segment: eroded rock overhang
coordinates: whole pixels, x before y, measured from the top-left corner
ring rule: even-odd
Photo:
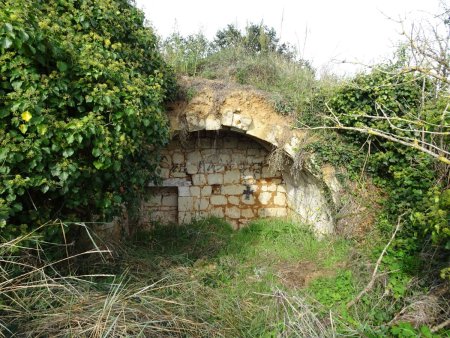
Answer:
[[[298,152],[306,143],[310,142],[308,133],[294,128],[293,118],[281,115],[275,111],[273,105],[265,94],[250,88],[201,79],[183,79],[181,83],[189,97],[172,103],[168,108],[168,114],[173,141],[199,132],[236,133],[257,141],[270,152],[281,150],[289,159],[282,167],[274,170],[281,170],[280,191],[285,191],[286,205],[289,215],[311,225],[318,234],[332,233],[335,227],[334,214],[336,200],[340,187],[331,167],[319,168],[308,158],[302,160],[301,167],[296,163]],[[172,189],[171,196],[165,199],[178,199],[177,203],[173,202],[172,208],[178,208],[182,205],[183,210],[177,210],[177,215],[173,219],[180,223],[190,221],[193,217],[187,217],[185,204],[194,205],[197,198],[205,203],[211,203],[211,200],[205,201],[203,196],[196,196],[196,192],[211,185],[206,175],[201,187],[192,180],[200,173],[186,170],[178,179],[164,174],[162,187],[178,187],[178,192]],[[183,155],[183,168],[199,164],[190,162],[193,157],[183,151],[193,151],[180,148]],[[233,185],[241,185],[243,189],[249,184],[248,175],[242,173],[241,180],[233,181]],[[253,184],[265,185],[264,177],[255,174]],[[233,223],[232,212],[227,213],[224,208],[224,217]],[[234,171],[239,163],[229,163]],[[185,186],[191,186],[192,193],[186,190]],[[174,162],[173,151],[169,161]],[[206,217],[208,211],[199,214]],[[262,163],[262,168],[270,163]],[[238,203],[233,209],[240,208]],[[217,146],[214,150],[220,152]],[[272,216],[269,211],[266,216]],[[161,194],[161,201],[165,198]],[[284,212],[278,216],[285,216]],[[226,199],[234,196],[225,196]],[[223,187],[221,191],[228,190]]]

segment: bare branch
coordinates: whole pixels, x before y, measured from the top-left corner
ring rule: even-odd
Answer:
[[[346,304],[346,307],[349,308],[356,304],[363,296],[373,288],[377,275],[378,270],[384,256],[387,250],[394,239],[401,226],[401,218],[402,218],[404,214],[403,214],[399,216],[396,227],[390,239],[386,245],[383,249],[376,263],[370,280],[366,287],[352,300]]]

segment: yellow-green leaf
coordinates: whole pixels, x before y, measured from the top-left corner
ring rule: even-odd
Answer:
[[[40,135],[45,135],[47,131],[47,126],[45,125],[39,125],[38,124],[37,129]]]
[[[22,123],[19,127],[19,130],[24,134],[25,134],[28,128],[27,125],[23,124]]]
[[[30,112],[28,111],[26,111],[21,114],[22,120],[26,121],[24,122],[29,122],[31,120],[32,116]]]

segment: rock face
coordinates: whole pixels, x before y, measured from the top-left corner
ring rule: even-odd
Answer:
[[[194,219],[209,216],[225,217],[237,229],[255,217],[275,217],[294,216],[310,224],[320,234],[332,233],[334,228],[333,212],[339,184],[329,169],[323,172],[308,161],[297,169],[292,167],[297,150],[308,141],[307,133],[292,128],[293,120],[275,112],[271,103],[263,94],[252,89],[232,86],[213,81],[185,79],[183,84],[196,94],[190,101],[181,100],[172,104],[167,108],[173,137],[171,142],[163,152],[163,159],[160,166],[163,183],[161,187],[149,187],[150,201],[142,204],[142,222],[144,226],[154,221],[165,222],[188,223]],[[269,154],[276,149],[281,150],[292,160],[277,163]]]

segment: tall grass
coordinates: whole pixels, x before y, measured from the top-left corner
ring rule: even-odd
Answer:
[[[72,269],[85,260],[79,260],[83,256],[102,262],[102,256],[110,254],[109,250],[96,249],[76,254],[61,257],[61,253],[68,253],[71,248],[67,248],[66,244],[54,244],[42,242],[36,232],[34,232],[0,244],[0,337],[130,337],[203,335],[208,333],[208,326],[189,319],[179,311],[180,304],[165,294],[164,298],[159,297],[161,290],[179,287],[166,282],[146,284],[145,281],[131,281],[126,272],[118,275],[93,272],[84,274],[74,273]],[[57,256],[49,257],[49,253],[56,253]],[[45,226],[55,226],[53,223]]]
[[[166,60],[174,69],[176,73],[180,75],[197,76],[209,79],[217,79],[251,86],[269,93],[274,106],[279,113],[299,117],[305,120],[313,120],[326,109],[324,102],[325,98],[338,82],[338,78],[333,76],[325,76],[319,80],[315,71],[311,66],[309,62],[302,59],[292,51],[285,53],[275,50],[256,51],[245,46],[245,41],[236,42],[224,48],[220,48],[213,42],[208,40],[200,33],[183,38],[179,33],[175,33],[161,43],[161,51]]]
[[[75,254],[71,245],[43,243],[34,233],[0,245],[0,337],[292,337],[377,336],[389,334],[389,325],[416,314],[410,311],[420,307],[426,298],[413,297],[412,305],[393,299],[380,277],[373,291],[352,309],[345,309],[344,305],[357,294],[370,274],[370,270],[350,241],[331,237],[318,241],[306,226],[283,220],[259,220],[239,231],[232,231],[230,226],[222,220],[208,219],[184,226],[161,226],[104,250],[99,242],[95,249]],[[440,317],[447,311],[441,301],[435,300],[439,310],[435,315]],[[411,296],[420,289],[416,286],[411,288]]]
[[[317,260],[324,268],[329,260],[321,257],[320,252],[330,247],[329,243],[315,241],[312,233],[302,226],[280,221],[263,221],[254,223],[245,231],[233,232],[229,225],[218,219],[201,221],[185,227],[157,228],[149,233],[142,233],[134,240],[107,250],[96,249],[67,256],[65,245],[41,243],[38,236],[23,236],[11,242],[1,244],[0,295],[0,332],[3,337],[133,337],[167,336],[250,337],[263,336],[269,332],[282,336],[286,336],[305,325],[318,329],[321,324],[329,331],[329,325],[321,323],[322,318],[312,316],[314,308],[303,302],[311,311],[311,317],[300,319],[309,323],[294,323],[298,309],[291,308],[280,317],[280,297],[264,296],[282,292],[292,302],[282,278],[278,275],[284,265],[290,265],[300,259]],[[59,257],[48,257],[54,248],[61,253]],[[337,245],[335,251],[344,252],[346,247]],[[287,317],[290,325],[286,326]]]

